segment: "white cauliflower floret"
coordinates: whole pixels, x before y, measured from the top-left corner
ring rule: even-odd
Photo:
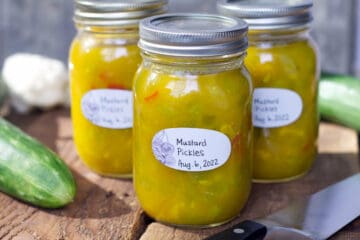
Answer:
[[[57,105],[68,105],[69,101],[69,88],[68,73],[64,65],[61,61],[38,55],[23,53],[17,53],[6,58],[4,64],[2,73],[4,81],[8,87],[10,95],[10,102],[17,112],[24,113],[29,112],[34,106],[42,109],[48,109]]]

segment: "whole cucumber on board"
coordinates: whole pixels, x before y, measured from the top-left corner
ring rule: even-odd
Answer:
[[[360,132],[360,79],[355,77],[343,75],[340,75],[324,73],[321,76],[319,84],[319,108],[320,114],[323,118],[343,125],[354,129]]]
[[[75,181],[70,171],[63,161],[52,151],[4,119],[0,118],[0,191],[26,202],[30,203],[36,206],[47,208],[56,208],[61,207],[69,203],[74,199],[76,190]]]

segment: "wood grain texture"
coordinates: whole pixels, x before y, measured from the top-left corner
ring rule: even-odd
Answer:
[[[71,169],[76,179],[78,189],[75,201],[62,209],[52,210],[40,209],[18,201],[0,192],[0,240],[65,240],[70,239],[133,240],[137,239],[146,240],[199,240],[212,234],[216,233],[245,219],[252,219],[264,216],[286,206],[291,201],[313,193],[331,184],[359,171],[359,165],[357,141],[357,134],[350,129],[329,123],[322,123],[320,130],[320,153],[311,171],[304,177],[288,183],[270,184],[254,184],[249,201],[239,216],[229,223],[219,227],[207,229],[187,229],[171,227],[153,221],[143,213],[136,199],[131,180],[122,180],[98,176],[87,169],[77,156],[72,139],[71,122],[68,109],[57,109],[47,112],[38,112],[24,116],[13,114],[7,118],[59,154],[66,162]],[[340,232],[331,238],[331,240],[351,240],[360,239],[360,219],[348,225]]]
[[[48,146],[60,155],[70,167],[75,177],[77,185],[77,195],[74,202],[62,209],[54,210],[39,209],[14,200],[4,194],[0,194],[0,206],[5,206],[0,209],[0,239],[8,240],[18,237],[26,239],[30,236],[34,239],[62,240],[67,239],[138,239],[141,230],[145,225],[143,220],[144,216],[141,211],[135,197],[131,181],[107,178],[101,177],[89,171],[77,157],[72,140],[71,122],[69,116],[68,109],[59,109],[45,114],[36,113],[29,116],[12,115],[8,119],[16,124],[26,132]]]
[[[313,29],[312,33],[317,43],[318,44],[322,70],[326,71],[351,74],[354,70],[355,53],[354,49],[360,44],[355,41],[356,35],[355,36],[357,26],[356,19],[356,14],[359,14],[356,9],[356,5],[359,4],[359,0],[337,1],[339,0],[314,0],[314,14]]]
[[[3,41],[2,49],[0,51],[0,60],[12,54],[19,52],[26,52],[39,54],[58,59],[67,62],[69,46],[71,41],[75,34],[75,28],[72,19],[74,2],[67,0],[1,0],[0,3],[1,22],[2,28],[0,28],[0,45]],[[1,60],[0,67],[3,62]]]
[[[74,2],[70,0],[0,0],[0,68],[5,57],[20,51],[40,54],[59,59],[67,64],[68,52],[72,38],[75,36],[76,32],[72,19],[74,10],[73,8]],[[356,9],[356,5],[360,5],[360,0],[350,0],[346,1],[332,0],[314,0],[314,15],[313,34],[319,46],[321,58],[322,70],[344,73],[350,73],[354,71],[355,52],[354,49],[359,47],[355,39],[356,25],[356,14],[359,14]],[[169,12],[193,12],[216,13],[216,0],[199,0],[195,1],[191,0],[169,0]]]

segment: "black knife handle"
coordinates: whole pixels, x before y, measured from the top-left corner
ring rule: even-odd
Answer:
[[[267,232],[267,230],[265,226],[253,221],[251,221],[247,220],[235,225],[232,227],[205,239],[203,240],[263,240]]]

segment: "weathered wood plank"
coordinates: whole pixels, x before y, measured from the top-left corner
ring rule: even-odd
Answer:
[[[0,1],[0,66],[1,68],[4,56],[4,37],[3,37],[5,33],[5,28],[4,21],[5,23],[5,18],[4,9],[5,11],[4,2],[2,1]]]
[[[356,14],[360,14],[356,10],[356,5],[359,4],[359,0],[340,1],[334,0],[314,0],[314,15],[313,32],[312,32],[319,47],[320,53],[322,70],[341,73],[352,73],[354,70],[353,62],[355,61],[355,46],[359,44],[355,42],[356,24]]]
[[[54,210],[40,209],[20,202],[0,193],[0,239],[8,240],[13,239],[47,240],[84,239],[105,239],[178,240],[191,239],[198,240],[224,229],[245,219],[252,219],[264,216],[286,206],[290,201],[313,193],[324,187],[359,171],[359,163],[356,133],[350,129],[327,123],[322,123],[320,130],[320,153],[314,167],[305,177],[292,182],[279,184],[254,184],[250,198],[246,206],[239,216],[229,223],[219,227],[199,230],[175,228],[154,222],[143,214],[136,199],[131,181],[100,177],[88,170],[79,159],[75,151],[72,137],[71,122],[68,109],[57,109],[46,113],[34,113],[27,116],[11,115],[7,118],[16,124],[29,134],[35,137],[58,153],[70,167],[75,176],[78,187],[78,193],[74,202],[62,209]],[[360,220],[356,220],[331,239],[360,239]]]
[[[67,60],[70,43],[76,32],[72,21],[73,11],[73,1],[63,0],[0,0],[0,68],[4,58],[9,55],[21,51],[36,53],[59,59],[66,63]],[[355,34],[357,24],[359,24],[360,17],[355,18],[358,13],[356,6],[360,4],[360,0],[339,1],[337,0],[314,0],[314,29],[313,33],[319,46],[322,60],[321,63],[323,70],[345,73],[349,73],[354,72],[354,62],[360,60],[356,58],[354,48],[359,48],[357,43]],[[216,13],[216,0],[184,0],[180,1],[174,0],[170,0],[169,9],[170,12],[197,12]]]
[[[0,58],[1,59],[17,52],[27,52],[39,54],[55,58],[60,59],[64,62],[67,62],[69,46],[71,41],[75,34],[75,29],[72,21],[73,9],[73,1],[63,0],[1,0],[1,18],[3,18],[3,31],[1,37],[3,40],[3,52]]]
[[[70,167],[76,179],[77,187],[77,195],[74,202],[62,209],[54,210],[41,209],[16,201],[5,195],[0,193],[0,206],[5,206],[0,209],[0,238],[5,240],[27,236],[31,236],[35,239],[44,239],[48,240],[59,239],[102,239],[138,239],[138,235],[142,232],[144,218],[135,197],[131,180],[123,180],[101,177],[89,171],[78,158],[73,145],[71,125],[68,109],[59,109],[43,114],[36,113],[28,116],[11,115],[9,119],[31,135],[35,137],[58,153]]]
[[[319,130],[319,154],[328,154],[332,153],[336,154],[341,153],[359,153],[358,146],[357,132],[352,129],[338,125],[333,124],[329,123],[321,123]]]

